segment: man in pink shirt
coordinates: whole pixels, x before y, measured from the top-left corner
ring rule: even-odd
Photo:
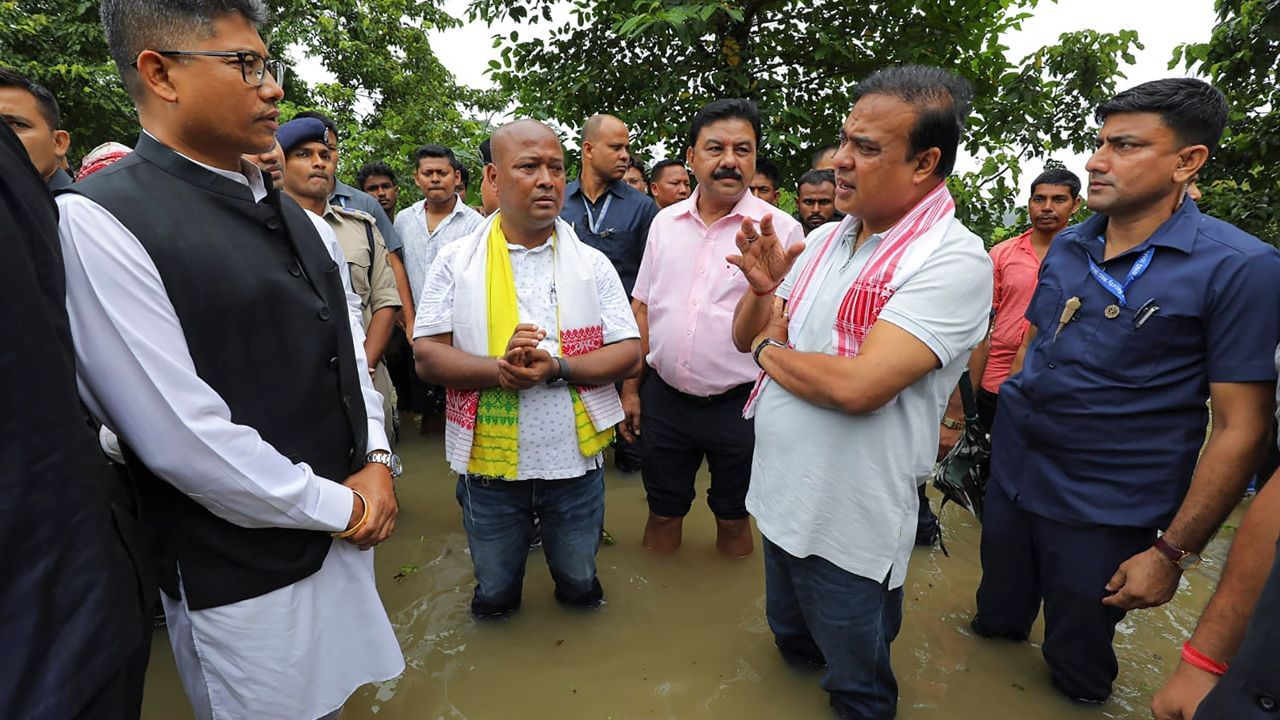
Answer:
[[[747,220],[756,224],[771,215],[776,233],[787,246],[804,239],[798,221],[747,191],[755,173],[760,123],[755,105],[746,99],[724,99],[707,104],[693,119],[686,159],[699,184],[691,197],[662,209],[653,221],[633,292],[633,305],[646,355],[646,368],[641,377],[624,383],[622,399],[627,418],[620,427],[625,438],[643,437],[644,449],[641,470],[650,512],[644,535],[644,546],[655,551],[675,551],[681,543],[682,523],[695,498],[694,478],[705,456],[712,474],[707,502],[717,519],[717,548],[737,558],[752,553],[753,541],[745,504],[754,446],[753,422],[742,418],[742,409],[759,371],[749,354],[737,352],[732,341],[732,320],[736,303],[749,286],[746,279],[724,259],[736,251],[735,236]]]
[[[975,352],[975,361],[971,365],[971,377],[982,377],[976,394],[979,410],[985,428],[990,429],[994,421],[1000,387],[1009,376],[1029,324],[1024,316],[1036,288],[1040,265],[1055,236],[1068,225],[1072,216],[1080,207],[1080,179],[1067,169],[1047,169],[1032,182],[1029,209],[1032,226],[1020,236],[1000,242],[990,251],[994,282],[992,329],[988,341]]]

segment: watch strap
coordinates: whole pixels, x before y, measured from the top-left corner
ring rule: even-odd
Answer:
[[[1184,558],[1191,553],[1176,547],[1171,544],[1162,537],[1158,537],[1152,546],[1180,568]]]

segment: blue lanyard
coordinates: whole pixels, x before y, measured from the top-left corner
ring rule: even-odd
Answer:
[[[1149,267],[1155,251],[1155,247],[1148,247],[1137,259],[1132,266],[1123,284],[1118,282],[1101,268],[1094,260],[1090,254],[1086,253],[1090,268],[1090,272],[1097,281],[1118,300],[1120,306],[1127,307],[1126,292],[1130,285],[1145,273]],[[1105,245],[1105,238],[1100,236],[1098,239]]]
[[[606,189],[606,198],[602,207],[598,220],[593,216],[590,204],[584,194],[582,198],[586,213],[586,217],[588,228],[593,235],[600,235],[600,226],[604,223],[611,203],[612,194]]]

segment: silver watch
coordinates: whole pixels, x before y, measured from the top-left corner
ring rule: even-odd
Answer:
[[[387,451],[378,450],[369,453],[366,457],[366,462],[371,463],[378,463],[384,465],[389,469],[394,480],[402,474],[402,465],[399,456],[394,453]]]

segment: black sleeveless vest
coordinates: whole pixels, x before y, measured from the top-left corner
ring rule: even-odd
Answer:
[[[305,462],[320,476],[339,483],[364,464],[367,427],[340,272],[304,211],[294,201],[273,188],[262,203],[254,203],[249,188],[194,164],[143,132],[132,155],[69,189],[99,203],[137,237],[157,268],[182,328],[197,374],[229,405],[233,422],[254,428],[269,445],[294,462]],[[195,611],[261,595],[310,576],[320,568],[332,541],[326,533],[282,528],[244,528],[222,519],[148,471],[136,457],[125,452],[139,480],[145,521],[154,532],[161,588],[176,599],[179,568],[188,606]]]

